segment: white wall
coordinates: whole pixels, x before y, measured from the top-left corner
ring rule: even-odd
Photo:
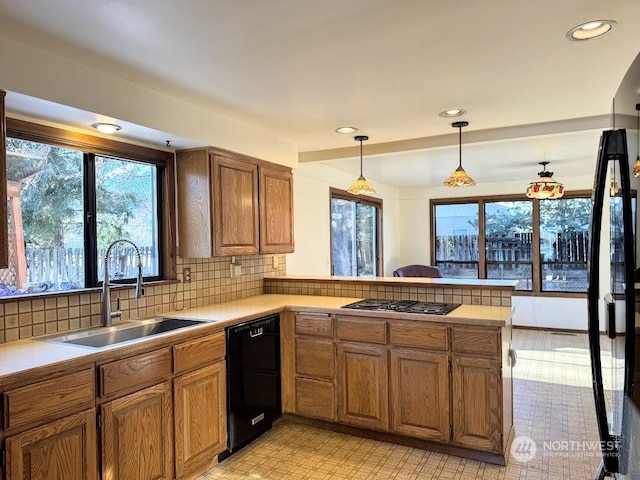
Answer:
[[[151,128],[193,140],[202,144],[216,146],[292,167],[298,166],[297,146],[262,129],[228,117],[209,108],[189,102],[102,71],[0,35],[0,64],[6,66],[0,70],[0,89],[20,93]]]
[[[304,163],[294,170],[294,209],[295,253],[287,256],[287,275],[330,275],[330,202],[329,191],[330,187],[346,190],[356,179],[352,175],[319,163]],[[383,235],[384,275],[389,276],[398,266],[399,234],[399,216],[398,189],[371,180],[372,185],[376,190],[374,197],[383,199]]]
[[[514,317],[514,325],[531,327],[550,328],[557,328],[573,330],[587,330],[587,302],[586,298],[566,298],[548,297],[516,296],[512,298],[512,305],[516,308],[516,313]]]

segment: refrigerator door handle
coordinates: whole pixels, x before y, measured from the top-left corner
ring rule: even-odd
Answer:
[[[616,330],[616,323],[615,306],[615,302],[609,293],[605,298],[606,307],[607,309],[607,322],[606,327],[608,338],[613,340],[617,337]]]

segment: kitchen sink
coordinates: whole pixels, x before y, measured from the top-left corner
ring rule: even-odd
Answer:
[[[195,325],[203,323],[202,321],[183,319],[160,318],[158,319],[145,320],[133,326],[125,325],[106,328],[99,328],[72,333],[65,335],[45,338],[44,340],[48,341],[87,346],[96,348],[103,347],[150,336]]]

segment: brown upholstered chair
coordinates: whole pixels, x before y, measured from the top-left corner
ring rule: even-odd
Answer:
[[[393,277],[419,277],[434,278],[438,278],[443,277],[438,267],[433,266],[421,265],[410,265],[399,268],[393,272]]]

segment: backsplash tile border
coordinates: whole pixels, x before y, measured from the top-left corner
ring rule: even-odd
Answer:
[[[355,281],[331,281],[319,282],[311,280],[298,279],[294,282],[279,280],[275,278],[264,278],[264,293],[271,294],[313,295],[343,297],[354,297],[399,300],[409,300],[435,302],[456,303],[472,305],[499,306],[511,307],[511,292],[495,289],[469,289],[445,288],[392,285],[373,285],[361,284]]]

